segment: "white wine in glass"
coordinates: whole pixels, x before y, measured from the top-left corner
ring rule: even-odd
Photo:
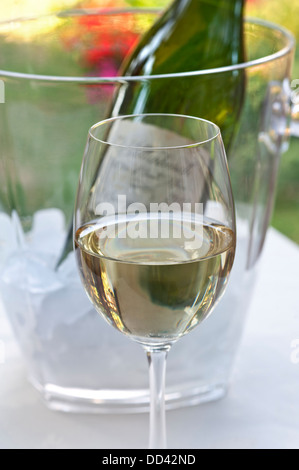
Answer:
[[[76,206],[74,239],[77,259],[82,281],[88,296],[98,312],[115,328],[143,346],[147,353],[150,367],[151,405],[150,448],[166,448],[164,392],[166,357],[172,345],[206,318],[224,293],[233,264],[236,246],[234,205],[225,153],[219,128],[207,121],[191,117],[175,115],[147,114],[119,117],[98,123],[90,130],[81,172]]]

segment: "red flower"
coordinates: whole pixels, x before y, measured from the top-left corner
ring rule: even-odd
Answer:
[[[81,65],[87,76],[102,77],[113,77],[118,75],[120,67],[125,57],[137,41],[140,35],[139,26],[136,22],[136,15],[127,13],[124,19],[124,15],[107,15],[103,14],[99,15],[95,14],[78,16],[72,22],[62,28],[61,33],[61,40],[69,53],[73,54],[76,59]],[[105,85],[96,85],[93,87],[88,87],[88,92],[90,101],[94,102],[100,99],[104,92],[106,95],[111,93],[113,86]],[[107,9],[110,6],[114,8],[122,4],[113,0],[106,0],[104,5]],[[96,2],[91,1],[88,5],[84,5],[85,8],[97,8]],[[104,12],[103,7],[100,12]]]

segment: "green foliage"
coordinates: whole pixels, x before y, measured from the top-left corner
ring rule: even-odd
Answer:
[[[126,0],[126,3],[131,6],[135,8],[153,8],[157,7],[158,8],[162,8],[166,6],[169,2],[169,0]]]
[[[296,0],[247,0],[247,14],[251,16],[255,16],[261,18],[277,23],[289,29],[295,36],[299,41],[299,2]]]

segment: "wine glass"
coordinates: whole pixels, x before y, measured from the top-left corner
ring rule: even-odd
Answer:
[[[219,128],[211,122],[194,117],[168,114],[145,114],[118,117],[99,122],[90,129],[80,174],[74,221],[74,245],[81,278],[87,294],[97,311],[116,329],[142,345],[148,357],[150,382],[150,448],[166,448],[165,402],[164,398],[166,359],[172,345],[206,318],[224,293],[233,263],[236,243],[234,205],[225,151]]]

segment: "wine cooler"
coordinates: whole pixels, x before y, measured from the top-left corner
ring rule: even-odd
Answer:
[[[142,89],[147,93],[160,85],[164,92],[180,97],[178,104],[187,97],[193,104],[200,93],[209,93],[213,108],[209,108],[209,119],[217,121],[225,103],[229,103],[226,88],[234,77],[239,77],[242,89],[234,135],[226,148],[237,214],[237,243],[236,258],[227,292],[212,316],[173,347],[168,363],[166,401],[169,409],[223,398],[229,387],[233,387],[231,376],[258,276],[258,268],[274,203],[277,174],[281,156],[288,150],[288,138],[299,128],[293,122],[298,113],[292,99],[290,78],[295,44],[291,34],[279,26],[258,20],[246,20],[244,27],[245,61],[238,64],[204,70],[151,76],[119,76],[118,72],[125,57],[142,34],[149,29],[160,13],[155,10],[130,10],[99,11],[77,10],[42,17],[16,20],[0,24],[0,80],[4,103],[0,104],[0,287],[1,303],[12,326],[28,371],[28,378],[51,409],[75,412],[137,412],[147,410],[149,401],[147,363],[140,346],[129,341],[98,318],[81,285],[76,267],[71,237],[75,195],[88,129],[95,123],[107,117],[115,107],[115,97],[126,91]],[[199,106],[198,116],[206,119]],[[161,112],[158,102],[155,111]]]

